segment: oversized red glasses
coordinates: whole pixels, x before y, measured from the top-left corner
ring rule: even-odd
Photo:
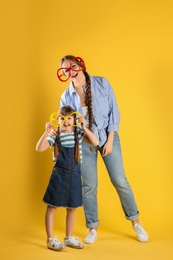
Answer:
[[[73,71],[77,72],[81,71],[85,69],[85,64],[82,58],[78,57],[73,58],[70,62],[70,67],[62,67],[57,70],[57,76],[60,81],[65,82],[69,79],[71,75],[71,71]]]

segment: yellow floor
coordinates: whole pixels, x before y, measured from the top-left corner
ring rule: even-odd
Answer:
[[[85,245],[83,249],[78,249],[66,248],[60,252],[56,252],[48,249],[45,245],[45,238],[44,227],[24,232],[23,235],[19,234],[14,237],[10,236],[7,238],[2,239],[0,250],[0,260],[8,260],[12,259],[21,260],[52,260],[60,258],[61,260],[66,259],[85,260],[91,259],[104,260],[108,259],[127,260],[140,260],[144,259],[147,260],[151,259],[166,260],[173,260],[173,243],[172,230],[168,228],[166,230],[154,229],[153,231],[152,226],[148,231],[150,238],[147,243],[141,243],[136,240],[134,232],[132,228],[128,228],[128,230],[126,225],[124,230],[120,229],[108,230],[103,230],[100,226],[99,231],[99,237],[95,244],[91,245]],[[77,232],[73,234],[82,240],[86,234],[84,229],[83,232]],[[61,231],[59,234],[59,239],[63,240],[64,233]]]

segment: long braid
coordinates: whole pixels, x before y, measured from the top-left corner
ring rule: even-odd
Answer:
[[[74,130],[75,146],[75,159],[76,159],[79,164],[80,162],[80,150],[79,146],[78,137],[77,127],[75,127]]]
[[[91,132],[92,130],[92,123],[93,119],[92,106],[92,100],[91,87],[91,83],[90,78],[87,72],[84,69],[84,74],[86,78],[86,91],[85,96],[86,94],[85,102],[88,107],[89,121],[89,128]]]
[[[89,130],[92,131],[93,114],[92,107],[92,98],[91,87],[91,83],[90,78],[87,72],[86,71],[85,69],[84,71],[83,71],[86,78],[86,91],[85,96],[86,94],[85,101],[85,102],[88,107],[89,123]],[[92,147],[90,145],[90,151],[94,153],[95,153]]]
[[[59,149],[57,140],[59,136],[60,132],[59,126],[57,130],[56,140],[54,146],[54,158],[56,158],[57,160],[59,153]]]

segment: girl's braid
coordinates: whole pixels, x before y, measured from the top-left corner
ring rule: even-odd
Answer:
[[[78,134],[77,127],[74,127],[74,131],[75,145],[75,159],[76,159],[79,164],[80,162],[80,151],[79,147]]]
[[[59,153],[59,149],[57,140],[60,134],[60,130],[58,126],[56,137],[56,138],[54,146],[54,158],[58,159],[57,158]]]

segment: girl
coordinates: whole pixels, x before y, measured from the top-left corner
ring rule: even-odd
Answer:
[[[76,124],[76,117],[73,109],[69,106],[65,106],[60,109],[58,118],[57,118],[59,126],[57,131],[53,130],[50,122],[46,122],[46,130],[39,140],[36,146],[36,151],[41,152],[54,145],[57,147],[56,152],[56,160],[45,195],[44,196],[43,201],[47,204],[47,208],[45,218],[45,222],[47,237],[47,248],[58,251],[63,250],[67,246],[80,249],[84,247],[76,238],[72,236],[72,233],[74,225],[76,208],[82,205],[82,190],[80,168],[80,163],[82,159],[81,146],[82,141],[94,146],[98,146],[98,139],[86,126],[86,121],[83,117],[77,118],[78,122],[81,123],[83,130],[72,126]],[[55,211],[57,207],[65,207],[67,211],[66,220],[66,235],[63,243],[59,242],[58,239],[53,237],[53,227]]]
[[[138,220],[139,213],[131,187],[126,177],[124,169],[120,142],[118,132],[119,128],[120,116],[115,96],[112,88],[108,80],[103,77],[97,76],[92,76],[87,73],[84,61],[79,57],[69,55],[61,58],[61,67],[57,72],[58,78],[62,81],[66,81],[66,79],[70,79],[71,83],[61,96],[60,107],[68,104],[81,113],[87,120],[88,126],[90,130],[92,129],[95,134],[99,139],[99,146],[92,148],[96,152],[91,154],[89,144],[82,143],[82,149],[83,155],[85,159],[81,166],[81,171],[83,183],[83,199],[86,221],[86,225],[89,229],[89,233],[83,242],[91,244],[95,242],[97,238],[97,228],[99,224],[98,216],[97,193],[98,178],[97,167],[98,152],[100,153],[108,172],[110,179],[118,194],[126,219],[130,220],[135,231],[139,241],[144,242],[148,241],[148,235]]]

